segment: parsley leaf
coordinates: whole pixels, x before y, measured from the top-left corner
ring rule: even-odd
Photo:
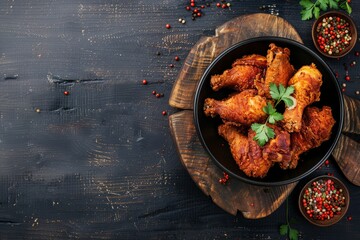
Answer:
[[[294,229],[293,229],[289,227],[289,236],[290,240],[298,240],[298,236],[299,234],[298,230]]]
[[[275,101],[274,107],[269,101],[266,106],[262,109],[268,116],[264,124],[254,123],[251,125],[251,129],[257,133],[253,139],[257,142],[259,146],[263,146],[271,139],[275,137],[275,133],[273,129],[266,124],[268,123],[273,124],[277,121],[283,120],[283,115],[276,110],[276,107],[282,100],[288,108],[294,105],[293,97],[291,95],[294,91],[294,87],[290,86],[286,88],[280,84],[278,88],[276,84],[272,83],[270,85],[270,94]]]
[[[340,8],[346,11],[350,14],[352,13],[352,9],[348,2],[346,1],[345,1],[341,3]]]
[[[275,134],[272,128],[269,127],[265,124],[261,124],[255,123],[251,125],[251,129],[256,132],[256,134],[254,138],[255,142],[256,140],[259,146],[264,146],[268,141],[270,138],[274,138]]]
[[[269,118],[268,122],[272,124],[273,124],[277,121],[279,121],[283,119],[283,115],[280,113],[276,112],[274,113],[270,115],[269,114]]]
[[[320,14],[320,11],[325,11],[329,9],[338,9],[340,8],[345,10],[348,14],[352,14],[352,9],[350,5],[347,0],[315,0],[315,2],[312,0],[302,0],[298,2],[302,9],[300,12],[301,18],[303,20],[308,20],[314,17],[318,18]]]
[[[319,4],[319,8],[324,11],[326,11],[328,6],[328,4],[327,0],[318,0]]]
[[[329,6],[331,8],[338,9],[338,4],[339,0],[328,0]]]
[[[287,224],[283,224],[282,226],[281,224],[279,231],[280,235],[284,236],[288,234],[288,225]]]
[[[282,224],[279,229],[279,234],[283,236],[288,235],[289,239],[292,240],[298,240],[299,235],[299,231],[293,228],[291,228],[289,221],[289,216],[288,205],[289,205],[288,201],[289,201],[287,197],[286,202],[286,224]]]
[[[270,104],[268,101],[267,106],[266,105],[263,109],[263,111],[269,115],[271,115],[275,113],[276,111],[276,110],[271,104],[271,102]]]
[[[312,8],[313,4],[310,0],[301,0],[299,3],[303,8],[308,9]]]

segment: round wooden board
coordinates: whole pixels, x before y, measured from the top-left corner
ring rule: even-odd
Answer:
[[[169,117],[170,128],[180,155],[180,159],[194,181],[201,190],[207,195],[211,197],[214,203],[224,210],[234,215],[236,215],[239,210],[245,218],[254,219],[261,218],[269,215],[279,207],[291,192],[297,183],[276,187],[264,187],[251,185],[232,178],[224,185],[217,181],[223,176],[223,172],[213,163],[203,148],[197,136],[193,122],[193,98],[198,81],[208,65],[225,49],[238,42],[251,38],[263,36],[277,36],[289,38],[302,42],[301,38],[292,25],[280,17],[269,14],[260,13],[248,15],[240,16],[224,24],[216,29],[215,36],[203,37],[193,47],[187,57],[172,90],[169,101],[170,106],[185,110],[174,114]]]
[[[303,42],[293,26],[280,17],[269,14],[257,13],[238,17],[224,24],[216,29],[215,36],[204,37],[199,40],[190,51],[174,85],[169,100],[169,105],[173,107],[182,110],[169,116],[169,125],[180,156],[181,161],[198,187],[207,195],[211,197],[214,203],[224,210],[234,215],[241,212],[245,218],[254,219],[266,217],[276,210],[284,201],[296,186],[297,182],[287,185],[275,187],[264,187],[251,185],[243,182],[237,179],[231,178],[226,185],[219,183],[219,179],[223,177],[223,173],[208,156],[198,139],[193,121],[193,99],[196,87],[203,73],[207,67],[222,51],[236,43],[251,38],[265,36],[277,36],[289,38],[301,42]],[[354,155],[351,160],[356,165],[360,165]],[[348,179],[360,179],[357,175],[354,178],[354,173],[350,171],[351,177]],[[356,143],[355,148],[359,145]],[[336,150],[341,151],[338,147]]]

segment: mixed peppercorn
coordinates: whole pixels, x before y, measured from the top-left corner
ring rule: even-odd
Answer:
[[[309,187],[305,189],[302,200],[303,207],[306,209],[306,214],[311,218],[315,220],[327,220],[332,218],[336,215],[340,215],[343,209],[346,205],[346,201],[344,193],[342,188],[338,187],[332,179],[321,179],[313,182]]]
[[[332,55],[339,55],[343,53],[345,49],[349,46],[352,39],[351,35],[350,24],[346,20],[341,17],[333,16],[328,17],[324,17],[321,22],[319,22],[316,28],[316,35],[317,43],[319,44],[319,48],[325,53]]]

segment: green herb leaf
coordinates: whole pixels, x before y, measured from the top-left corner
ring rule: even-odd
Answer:
[[[289,86],[288,88],[287,86],[285,93],[284,92],[283,97],[287,97],[287,98],[292,94],[294,93],[294,87],[293,86]]]
[[[286,224],[281,225],[279,229],[279,233],[283,236],[288,235],[289,239],[292,240],[298,240],[299,236],[299,234],[298,230],[291,228],[289,221],[289,201],[287,197],[286,202]]]
[[[284,98],[282,99],[287,107],[289,107],[293,106],[294,102],[291,98]]]
[[[283,119],[283,115],[280,113],[276,112],[272,114],[269,116],[269,118],[268,122],[272,124],[276,123],[275,122],[275,121],[279,121]]]
[[[275,134],[272,128],[269,127],[265,124],[261,124],[255,123],[251,125],[251,129],[257,133],[253,139],[257,142],[259,146],[264,146],[269,140],[269,138],[274,138]]]
[[[277,100],[281,99],[279,98],[281,97],[280,92],[276,84],[274,83],[270,83],[270,94],[273,99]]]
[[[298,3],[304,8],[307,9],[311,9],[313,7],[313,3],[309,0],[302,0]]]
[[[314,7],[313,11],[314,15],[315,18],[318,19],[320,15],[320,8],[318,7]]]
[[[329,4],[329,7],[334,9],[338,9],[338,4],[339,0],[328,0]]]
[[[326,11],[328,7],[328,1],[326,0],[318,0],[319,6],[320,9],[324,11]]]
[[[272,83],[270,85],[270,95],[271,95],[273,99],[277,100],[275,107],[280,101],[284,101],[287,106],[287,107],[291,107],[293,104],[293,102],[290,96],[294,91],[294,87],[292,86],[290,86],[286,88],[281,84],[277,88],[276,84]],[[268,114],[270,114],[269,112]]]
[[[347,11],[348,14],[351,14],[352,13],[352,9],[350,5],[349,5],[347,1],[345,1],[341,3],[340,8],[346,11]]]
[[[264,124],[254,123],[251,125],[251,129],[256,133],[255,137],[253,138],[260,146],[264,146],[270,139],[275,137],[275,133],[274,130],[266,125],[268,123],[275,124],[275,122],[283,119],[283,115],[277,112],[276,107],[282,100],[288,108],[294,104],[291,95],[294,91],[294,87],[290,86],[286,88],[280,84],[278,88],[275,83],[270,83],[270,94],[276,102],[274,107],[269,101],[266,106],[262,109],[268,116]]]
[[[281,224],[279,231],[280,235],[284,236],[288,234],[288,225],[287,224],[283,224],[282,226]]]
[[[304,20],[308,20],[312,18],[313,17],[312,10],[308,11],[310,10],[303,10],[299,13],[301,14],[301,19]]]
[[[255,123],[254,122],[251,126],[251,129],[257,133],[260,133],[263,129],[262,128],[263,124]]]
[[[276,110],[272,105],[272,104],[268,102],[267,104],[268,105],[264,107],[263,110],[263,111],[269,115],[271,115],[275,113],[276,111]]]
[[[352,14],[352,9],[350,5],[347,1],[348,0],[316,0],[314,3],[313,0],[302,0],[298,2],[302,9],[300,12],[301,18],[303,20],[308,20],[314,17],[318,18],[320,14],[320,11],[325,11],[329,9],[339,9],[339,8],[343,9],[349,13],[347,14]]]
[[[290,228],[289,230],[290,230],[289,232],[289,236],[290,240],[298,240],[299,233],[298,230]]]

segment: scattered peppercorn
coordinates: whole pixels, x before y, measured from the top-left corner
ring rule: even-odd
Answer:
[[[166,24],[165,26],[168,30],[169,28],[170,30],[171,26],[170,24]]]
[[[181,59],[177,56],[176,55],[174,59],[176,60],[174,61],[179,61]]]
[[[355,51],[354,55],[356,56],[360,56],[360,52],[359,51]]]
[[[345,78],[346,81],[350,81],[351,79],[349,75],[346,75]]]
[[[153,90],[152,93],[154,95],[156,95],[157,94],[155,90]]]
[[[174,67],[174,64],[169,64],[169,67],[172,68]]]
[[[162,115],[164,116],[168,114],[167,113],[166,111],[162,111]]]
[[[64,91],[64,95],[66,95],[66,96],[70,94],[68,91]]]
[[[143,79],[142,82],[143,85],[147,85],[148,83],[149,82],[145,79]]]
[[[224,184],[225,185],[229,179],[229,175],[225,172],[223,172],[223,177],[219,179],[219,183]]]
[[[349,221],[353,220],[352,219],[352,216],[348,216],[347,219]]]

